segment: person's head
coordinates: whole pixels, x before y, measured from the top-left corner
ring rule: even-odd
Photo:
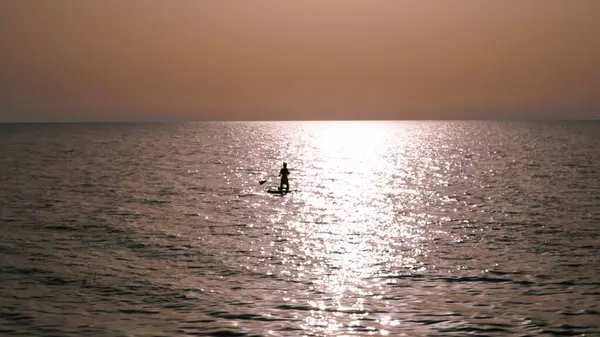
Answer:
[[[284,169],[285,168],[287,167],[287,163],[285,161],[283,164]]]

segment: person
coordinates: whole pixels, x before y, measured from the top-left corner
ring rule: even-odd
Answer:
[[[284,184],[286,187],[286,192],[289,192],[289,187],[288,176],[290,173],[288,169],[287,168],[287,163],[283,162],[283,167],[280,171],[279,176],[281,176],[281,178],[279,190],[282,192]]]

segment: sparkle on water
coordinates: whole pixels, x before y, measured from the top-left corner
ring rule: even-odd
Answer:
[[[6,208],[2,251],[30,278],[46,282],[48,272],[68,285],[78,284],[70,279],[85,278],[85,286],[74,292],[65,286],[39,296],[40,308],[86,313],[74,320],[62,315],[63,330],[85,335],[87,326],[130,335],[237,333],[283,335],[495,335],[598,331],[598,254],[597,222],[600,216],[593,194],[600,190],[596,177],[598,164],[589,152],[600,145],[590,130],[580,126],[463,122],[310,122],[266,123],[203,123],[168,126],[72,126],[42,127],[28,143],[5,136],[10,147],[26,149],[3,157],[3,166],[12,172],[3,179],[4,195],[16,200]],[[277,174],[282,161],[288,162],[292,194],[268,195],[265,190],[279,185]],[[5,288],[26,299],[38,292],[13,282]],[[0,291],[7,306],[18,309],[28,307],[18,298]],[[37,211],[23,213],[23,204]],[[46,310],[29,315],[44,318]],[[26,243],[30,250],[16,249]]]
[[[304,329],[318,333],[352,332],[353,327],[362,327],[361,321],[374,313],[365,304],[372,301],[381,302],[386,287],[387,279],[378,277],[388,275],[390,267],[412,269],[420,264],[414,254],[427,254],[420,243],[426,234],[416,225],[398,221],[394,200],[402,199],[406,203],[411,191],[403,191],[392,181],[395,165],[404,165],[395,161],[403,159],[392,155],[391,150],[401,153],[407,150],[404,146],[407,135],[403,130],[386,123],[364,122],[349,123],[323,123],[314,125],[301,135],[314,144],[303,156],[308,157],[307,162],[320,163],[320,167],[315,167],[321,174],[311,175],[313,182],[298,182],[310,190],[313,186],[325,193],[302,193],[304,205],[296,215],[297,220],[291,222],[290,229],[298,234],[292,236],[304,259],[309,261],[306,265],[293,259],[284,262],[291,267],[288,273],[301,277],[308,268],[313,276],[314,290],[325,295],[323,300],[309,300],[310,314],[305,318]],[[388,333],[387,327],[398,325],[398,321],[385,316],[372,318],[382,329],[366,329],[371,332]],[[391,247],[402,244],[403,255]],[[426,267],[418,266],[421,271]]]

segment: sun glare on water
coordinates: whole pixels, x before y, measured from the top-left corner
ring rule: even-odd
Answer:
[[[390,253],[399,236],[403,238],[404,244],[411,242],[421,234],[413,228],[405,227],[398,222],[393,196],[401,192],[395,190],[394,166],[398,165],[396,151],[403,151],[407,136],[398,125],[381,122],[326,122],[309,126],[305,142],[312,152],[305,153],[312,172],[305,172],[308,177],[301,184],[306,193],[301,193],[303,206],[293,224],[294,241],[304,258],[302,262],[295,261],[300,267],[291,267],[290,273],[300,277],[311,275],[314,291],[320,294],[321,301],[310,295],[305,300],[312,309],[310,314],[305,320],[305,328],[320,333],[340,333],[352,328],[339,323],[354,319],[357,326],[361,317],[365,317],[374,306],[386,304],[378,299],[383,292],[384,282],[378,277],[389,272],[385,269],[398,263],[411,266],[418,262],[411,255],[401,256]],[[392,321],[381,318],[381,326],[396,324]],[[372,333],[385,334],[385,329]]]

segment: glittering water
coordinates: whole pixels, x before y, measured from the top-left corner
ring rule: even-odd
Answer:
[[[178,125],[90,124],[0,125],[0,334],[40,336],[222,336],[373,335],[410,336],[600,335],[600,138],[598,122],[503,123],[499,122],[293,122],[285,123],[195,123]],[[278,185],[277,174],[282,161],[289,162],[292,193],[284,196],[267,194],[265,190]]]

